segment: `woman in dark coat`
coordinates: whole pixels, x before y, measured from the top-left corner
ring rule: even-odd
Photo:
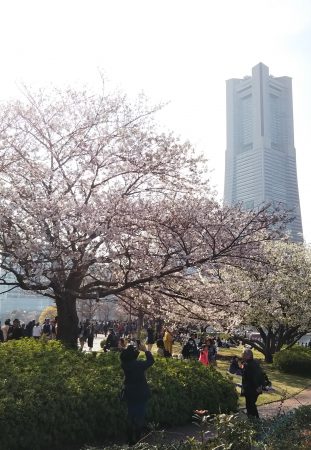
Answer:
[[[140,345],[139,350],[135,347],[130,344],[126,349],[122,351],[120,356],[121,364],[125,376],[124,385],[124,396],[128,409],[128,419],[129,423],[128,434],[128,441],[129,445],[133,445],[139,441],[144,423],[147,403],[150,396],[150,390],[145,376],[145,372],[154,362],[154,358],[144,345]],[[146,360],[137,360],[140,350],[145,352]]]
[[[89,351],[92,351],[93,347],[94,337],[94,326],[93,324],[89,324],[87,328],[87,342],[89,349]]]

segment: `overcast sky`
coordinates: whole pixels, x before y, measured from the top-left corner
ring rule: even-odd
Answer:
[[[116,86],[133,96],[144,90],[152,102],[169,102],[158,118],[165,126],[193,143],[196,148],[208,157],[212,173],[212,185],[216,187],[221,198],[223,193],[226,134],[225,109],[225,79],[250,75],[252,67],[260,62],[266,64],[274,76],[289,76],[293,79],[294,118],[298,176],[305,241],[311,242],[311,32],[311,0],[90,0],[39,0],[0,0],[0,35],[1,49],[0,100],[18,94],[18,84],[23,83],[36,86],[84,83],[94,85],[99,83],[99,71],[104,72],[112,87]]]

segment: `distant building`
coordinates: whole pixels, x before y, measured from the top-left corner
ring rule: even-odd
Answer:
[[[269,74],[269,68],[260,62],[252,70],[252,75],[241,79],[233,79],[227,80],[227,140],[224,200],[226,204],[232,205],[242,202],[247,209],[251,209],[263,203],[283,204],[284,208],[293,210],[294,221],[287,226],[293,242],[302,242],[303,238],[296,165],[296,154],[294,143],[292,90],[292,80],[288,77],[274,77]]]

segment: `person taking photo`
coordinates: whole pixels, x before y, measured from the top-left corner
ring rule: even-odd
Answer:
[[[135,445],[140,439],[145,420],[147,402],[150,396],[150,390],[146,380],[145,371],[154,364],[154,359],[150,351],[148,351],[145,345],[139,343],[137,347],[130,345],[120,353],[121,366],[124,372],[124,399],[127,403],[128,415],[128,445]],[[140,360],[137,359],[141,350],[145,355],[145,360]]]

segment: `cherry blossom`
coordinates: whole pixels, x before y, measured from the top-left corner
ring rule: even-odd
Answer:
[[[58,337],[69,346],[76,346],[78,323],[76,300],[104,299],[112,295],[129,298],[142,290],[142,286],[150,287],[189,278],[189,273],[209,272],[210,267],[247,264],[258,257],[260,242],[277,237],[283,226],[284,214],[280,211],[270,212],[268,204],[255,211],[244,212],[241,208],[222,207],[215,199],[209,186],[207,161],[202,156],[198,156],[189,142],[182,142],[172,134],[158,130],[154,117],[159,107],[149,107],[142,96],[132,105],[124,96],[69,90],[63,91],[40,91],[36,93],[26,90],[23,100],[0,105],[0,240],[2,283],[8,283],[5,274],[9,273],[15,277],[14,285],[54,299],[58,310]],[[155,299],[149,306],[156,311],[157,303]]]

